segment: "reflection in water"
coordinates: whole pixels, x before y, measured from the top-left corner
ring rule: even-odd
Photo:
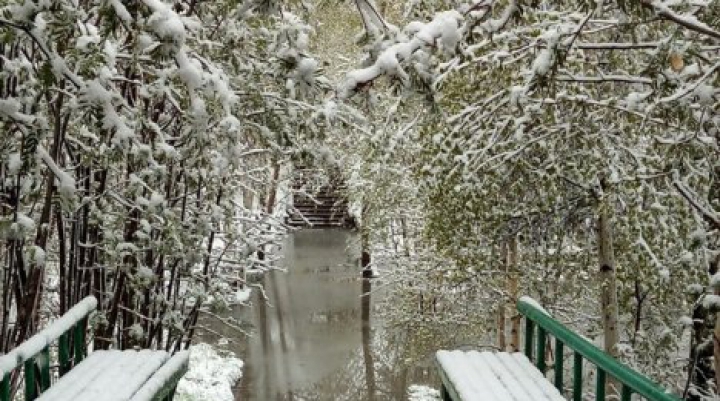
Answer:
[[[299,230],[287,240],[284,250],[286,272],[271,272],[261,280],[268,299],[263,301],[258,291],[253,291],[253,308],[238,308],[232,313],[251,327],[252,337],[238,339],[240,344],[231,347],[245,362],[245,368],[237,394],[240,401],[335,400],[362,401],[406,400],[407,386],[412,383],[436,384],[430,356],[424,366],[405,366],[407,351],[404,347],[409,343],[407,333],[385,330],[374,310],[384,295],[373,288],[374,281],[360,278],[358,238],[350,230]],[[431,356],[434,350],[428,350],[427,355]],[[213,341],[206,336],[204,341]]]

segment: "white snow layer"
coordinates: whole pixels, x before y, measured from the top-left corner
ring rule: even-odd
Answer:
[[[441,397],[439,391],[430,387],[425,386],[421,385],[411,385],[408,389],[408,401],[441,401]]]
[[[251,288],[243,288],[245,289],[240,289],[236,291],[234,301],[241,304],[246,303],[250,299],[252,291]]]
[[[407,31],[415,34],[409,41],[397,43],[387,48],[379,55],[374,64],[366,68],[352,71],[348,73],[344,81],[337,90],[341,98],[348,98],[362,85],[369,82],[382,75],[395,75],[406,81],[409,77],[401,66],[401,62],[408,60],[415,52],[426,46],[433,46],[440,45],[443,51],[450,53],[457,45],[461,37],[460,30],[460,22],[463,17],[457,11],[447,11],[437,14],[433,20],[426,24],[415,21],[408,25]]]
[[[553,316],[545,309],[544,309],[540,303],[534,299],[528,296],[523,296],[519,298],[519,302],[523,302],[539,310],[545,314],[549,316]]]
[[[133,396],[130,401],[152,401],[156,395],[162,388],[176,377],[183,368],[188,366],[190,355],[190,351],[180,351],[171,358],[157,371],[149,379]]]
[[[37,150],[38,154],[55,176],[58,183],[58,192],[64,196],[72,196],[75,192],[75,179],[68,173],[62,170],[48,153],[42,146],[38,145]]]
[[[82,363],[72,369],[39,398],[38,401],[60,400],[89,401],[101,400],[106,401],[126,401],[154,375],[168,359],[168,353],[164,351],[143,350],[139,351],[100,350],[92,352]]]
[[[167,360],[168,356],[167,352],[146,350],[136,351],[101,350],[91,353],[88,358],[68,372],[65,376],[40,397],[37,401],[55,400],[92,401],[98,400],[109,401],[127,401]]]
[[[524,354],[520,353],[465,351],[442,351],[437,352],[437,359],[455,391],[464,401],[504,401],[508,400],[535,401],[547,400],[552,401],[564,401],[563,397],[559,392],[541,373]]]
[[[240,359],[230,356],[223,356],[210,345],[202,343],[190,346],[190,361],[189,370],[178,385],[176,399],[178,401],[235,401],[232,389],[236,382],[241,378],[243,363]]]

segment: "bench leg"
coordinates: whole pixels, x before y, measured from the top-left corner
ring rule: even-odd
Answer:
[[[444,401],[453,401],[451,397],[444,384],[441,387],[441,399]]]

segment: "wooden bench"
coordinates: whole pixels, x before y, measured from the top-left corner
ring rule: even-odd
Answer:
[[[2,379],[0,386],[0,401],[9,401],[17,390],[13,384],[19,383],[21,367],[24,372],[24,393],[26,401],[116,401],[155,401],[172,399],[178,382],[188,369],[189,351],[183,351],[171,356],[168,352],[147,350],[97,350],[87,356],[86,335],[88,316],[97,308],[97,299],[89,296],[73,307],[59,319],[9,353],[0,357],[0,372]],[[51,357],[57,354],[57,379],[52,382]],[[51,352],[52,343],[57,342],[57,352]]]
[[[669,393],[645,376],[624,365],[554,319],[537,302],[525,296],[518,301],[517,309],[525,319],[524,353],[461,351],[438,351],[437,360],[442,382],[441,393],[444,401],[538,400],[564,400],[564,394],[571,394],[573,401],[583,401],[587,395],[583,391],[583,366],[585,361],[595,368],[595,400],[606,400],[606,386],[609,376],[618,386],[620,401],[630,401],[633,393],[652,401],[681,401],[678,397]],[[571,348],[573,361],[571,389],[566,389],[564,361],[565,357],[565,347]],[[552,382],[547,377],[549,353],[553,355]],[[554,337],[554,341],[550,341],[550,336]],[[549,349],[554,344],[554,350]]]

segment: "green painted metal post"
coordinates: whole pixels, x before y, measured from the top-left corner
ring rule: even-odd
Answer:
[[[601,401],[605,401],[606,387],[606,372],[598,367],[597,373],[596,390],[596,400]]]
[[[50,366],[50,353],[49,348],[47,345],[36,359],[40,369],[40,391],[41,393],[48,389],[51,385]]]
[[[58,342],[59,373],[61,377],[68,372],[71,368],[70,343],[70,338],[67,332],[61,335]]]
[[[452,401],[452,399],[446,387],[443,385],[441,388],[441,399],[444,401]]]
[[[11,373],[9,372],[4,374],[2,381],[0,385],[0,401],[10,401],[11,385]]]
[[[530,319],[526,317],[525,334],[525,354],[531,362],[533,359],[533,348],[534,326],[534,322]]]
[[[36,380],[35,358],[30,358],[29,360],[25,361],[24,365],[25,379],[24,377],[25,385],[25,401],[32,401],[36,399],[38,395],[37,393]]]
[[[542,327],[538,325],[537,346],[537,366],[540,371],[545,374],[547,366],[546,365],[546,340],[547,342],[546,330]]]
[[[631,401],[632,391],[632,390],[629,386],[625,385],[622,386],[621,397],[621,401]]]
[[[73,329],[74,355],[75,358],[73,366],[77,366],[84,358],[86,356],[85,341],[85,333],[87,322],[87,318],[84,318],[77,323]]]
[[[555,338],[555,354],[554,377],[554,381],[555,387],[559,390],[561,394],[564,394],[564,377],[563,379],[564,369],[563,365],[564,363],[564,344],[559,340]]]
[[[583,358],[579,352],[575,351],[573,355],[573,401],[582,401],[582,397],[583,377],[582,378]]]

